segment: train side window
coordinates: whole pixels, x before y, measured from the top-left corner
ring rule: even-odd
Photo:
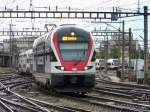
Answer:
[[[27,67],[25,66],[27,65],[23,64],[23,68]]]
[[[19,64],[19,68],[21,68],[21,64]]]
[[[50,47],[50,61],[57,61],[56,57],[52,49]]]
[[[27,59],[27,63],[29,63],[29,59]]]
[[[95,49],[91,60],[91,61],[95,61],[96,59],[96,54]]]

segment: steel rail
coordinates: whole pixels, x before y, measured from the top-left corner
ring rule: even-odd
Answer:
[[[40,103],[45,106],[48,107],[58,108],[66,112],[66,111],[69,112],[74,112],[75,110],[75,112],[79,111],[84,112],[90,112],[92,111],[81,109],[75,108],[66,106],[62,105],[64,106],[56,105],[54,105],[46,102],[33,99],[32,98],[24,97],[25,98],[30,100],[36,103]]]
[[[25,105],[26,104],[15,103],[17,102],[7,100],[3,98],[0,98],[0,100],[6,103],[7,104],[12,105],[18,108],[19,107],[27,110],[33,112],[50,112],[48,111],[42,110],[33,106]]]
[[[7,112],[15,112],[13,110],[0,100],[0,103],[2,106],[6,111]]]

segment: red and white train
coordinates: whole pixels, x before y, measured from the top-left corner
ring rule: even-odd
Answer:
[[[94,87],[95,83],[95,59],[94,46],[91,34],[88,32],[82,29],[78,28],[74,26],[61,26],[44,35],[38,38],[34,41],[33,48],[33,70],[31,70],[33,75],[38,83],[53,88],[57,91],[64,92],[76,92],[85,93],[89,91],[90,91],[90,89]]]

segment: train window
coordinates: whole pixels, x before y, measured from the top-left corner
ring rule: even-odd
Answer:
[[[23,68],[27,67],[25,66],[27,65],[23,64]]]
[[[21,64],[19,64],[19,68],[21,68]]]
[[[52,49],[50,47],[50,61],[57,61],[56,57]]]
[[[47,61],[49,57],[50,53],[49,47],[48,49],[46,45],[45,49],[44,53],[45,51],[45,61]]]
[[[95,61],[96,59],[96,52],[94,51],[91,61]]]
[[[27,63],[29,63],[29,59],[27,59]]]
[[[85,43],[81,42],[83,43],[69,42],[71,43],[59,43],[59,44],[61,55],[63,59],[63,60],[68,61],[80,61],[80,60],[84,61],[86,57],[88,47],[88,43],[84,42]]]
[[[41,52],[45,50],[43,50],[45,47],[45,43],[44,42],[39,44],[38,43],[36,50],[37,48],[37,51]]]

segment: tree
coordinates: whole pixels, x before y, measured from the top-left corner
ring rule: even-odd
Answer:
[[[100,51],[102,52],[96,52],[96,58],[99,59],[104,59],[105,58],[105,54],[104,51]]]
[[[119,48],[112,48],[112,57],[115,58],[120,58],[121,55],[120,50]]]

